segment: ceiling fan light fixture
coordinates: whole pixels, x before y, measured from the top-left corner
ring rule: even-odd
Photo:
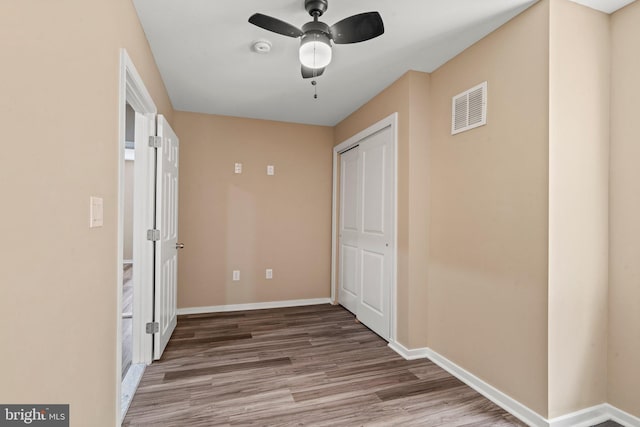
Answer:
[[[331,62],[332,56],[332,51],[329,38],[326,34],[318,32],[311,32],[306,34],[302,37],[299,52],[299,58],[302,65],[312,69],[318,69],[326,67]]]

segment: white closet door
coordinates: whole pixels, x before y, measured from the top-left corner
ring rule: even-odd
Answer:
[[[358,240],[359,295],[357,313],[359,320],[383,338],[388,339],[390,332],[390,293],[393,270],[393,234],[394,230],[393,213],[393,157],[391,131],[388,127],[366,138],[359,146],[359,159],[360,181],[359,203],[362,207],[359,221],[361,225]]]
[[[361,228],[360,221],[360,200],[358,196],[360,185],[360,176],[358,154],[358,146],[341,155],[340,207],[339,261],[339,302],[352,313],[357,314],[359,288],[358,237]]]

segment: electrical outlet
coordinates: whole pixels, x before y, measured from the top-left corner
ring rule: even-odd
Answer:
[[[265,274],[266,279],[270,279],[269,280],[273,278],[273,270],[271,269],[266,269],[266,276]]]
[[[233,281],[239,281],[240,279],[240,271],[238,270],[233,270]]]
[[[275,170],[274,165],[268,165],[267,168],[267,175],[271,176],[275,175]]]
[[[241,174],[242,172],[242,163],[235,163],[235,167],[234,170],[235,174]]]

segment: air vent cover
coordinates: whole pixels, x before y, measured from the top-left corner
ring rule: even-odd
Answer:
[[[475,128],[486,124],[487,94],[487,82],[484,82],[468,90],[453,97],[452,102],[452,135]]]

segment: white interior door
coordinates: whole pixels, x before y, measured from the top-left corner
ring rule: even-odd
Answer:
[[[133,273],[133,346],[132,363],[150,363],[152,359],[152,337],[145,332],[146,324],[153,320],[153,277],[155,269],[154,264],[154,246],[147,238],[147,230],[154,228],[155,216],[155,173],[156,163],[154,150],[149,148],[148,142],[150,136],[156,134],[156,114],[143,114],[135,112],[135,145],[133,229],[133,260],[134,264]]]
[[[393,235],[394,231],[393,192],[394,166],[391,129],[388,127],[364,139],[359,146],[359,159],[360,181],[359,203],[361,207],[360,219],[361,227],[358,235],[359,293],[357,313],[358,319],[383,338],[388,339],[390,332],[390,291],[393,278]]]
[[[157,135],[162,138],[161,147],[157,149],[156,184],[156,229],[160,229],[160,240],[156,242],[155,251],[154,321],[158,323],[159,329],[154,335],[154,360],[159,359],[166,346],[177,323],[177,254],[178,244],[177,240],[178,228],[178,168],[179,140],[163,116],[158,114]]]
[[[358,272],[359,267],[358,258],[358,237],[361,227],[359,220],[360,206],[358,194],[360,186],[360,176],[358,154],[358,146],[341,155],[340,206],[339,257],[339,302],[352,313],[357,314],[358,296],[359,291]]]

